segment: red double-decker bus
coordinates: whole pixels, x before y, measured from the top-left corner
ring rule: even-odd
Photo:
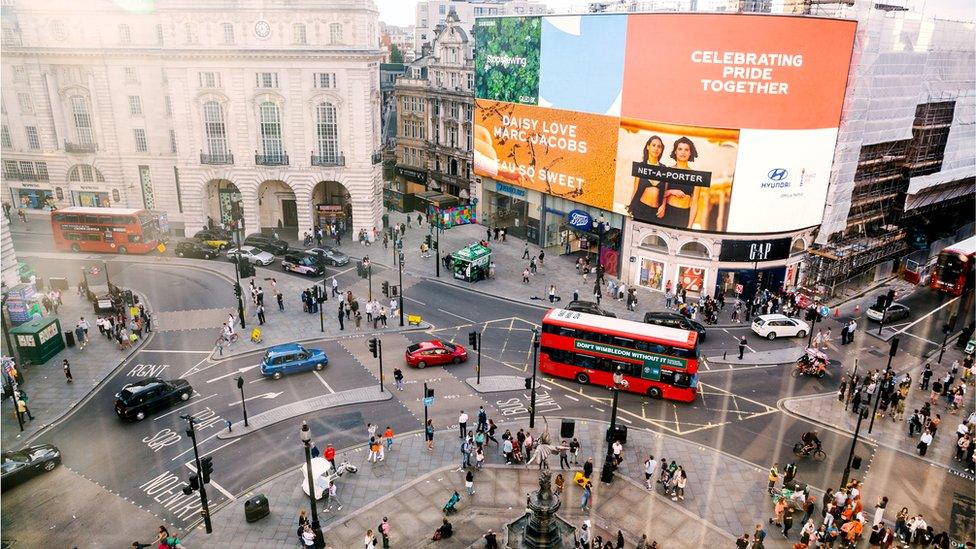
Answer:
[[[967,277],[971,276],[976,258],[976,235],[943,249],[939,254],[931,274],[930,288],[945,292],[955,296],[961,295]]]
[[[607,387],[613,387],[613,373],[620,367],[628,384],[624,390],[653,397],[686,402],[692,402],[696,398],[699,349],[698,336],[696,332],[559,309],[550,309],[543,318],[540,344],[539,365],[542,372],[554,376]]]
[[[157,247],[161,238],[159,219],[149,210],[139,209],[85,207],[69,207],[51,212],[51,221],[55,245],[60,250],[70,250],[76,252],[103,252],[123,254],[132,253],[148,253]]]

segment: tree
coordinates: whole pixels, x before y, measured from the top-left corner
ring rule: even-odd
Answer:
[[[390,63],[403,63],[403,56],[401,52],[396,44],[392,44],[390,54]]]

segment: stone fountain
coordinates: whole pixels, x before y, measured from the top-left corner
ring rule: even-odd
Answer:
[[[541,472],[539,480],[539,489],[527,496],[527,512],[521,517],[507,525],[507,547],[514,549],[553,549],[573,547],[574,526],[555,514],[561,506],[560,498],[552,493],[550,472],[546,470]]]

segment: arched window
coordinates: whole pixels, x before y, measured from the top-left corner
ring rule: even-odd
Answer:
[[[260,125],[263,153],[267,160],[275,162],[280,161],[284,156],[281,133],[279,106],[269,101],[260,104]]]
[[[640,242],[640,247],[653,250],[660,251],[667,253],[668,249],[667,245],[664,239],[657,235],[649,235]]]
[[[72,96],[70,99],[72,114],[79,145],[90,147],[94,147],[95,144],[90,115],[86,99],[81,96]]]
[[[221,105],[216,101],[206,101],[203,106],[205,137],[208,151],[210,155],[224,157],[227,153],[226,133]]]
[[[68,180],[75,182],[104,182],[105,180],[100,171],[90,165],[82,164],[71,167],[68,173]]]
[[[340,154],[339,147],[337,117],[337,109],[333,104],[325,102],[318,105],[316,109],[316,130],[318,146],[318,153],[322,162],[330,164],[338,163]]]
[[[790,252],[790,256],[798,253],[802,253],[806,248],[805,243],[803,239],[797,238],[793,243]]]
[[[706,258],[710,256],[707,248],[703,243],[693,241],[687,243],[680,248],[679,255],[698,257],[702,257]]]

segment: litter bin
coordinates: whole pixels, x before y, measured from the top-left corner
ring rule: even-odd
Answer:
[[[74,347],[76,343],[73,331],[70,330],[63,332],[65,339],[65,343],[67,347]]]
[[[627,426],[618,424],[619,425],[615,425],[613,432],[608,428],[606,437],[608,442],[612,443],[619,440],[622,444],[626,444],[627,440]]]
[[[244,505],[246,522],[251,523],[265,517],[270,514],[268,499],[264,494],[258,494],[253,497],[245,501]]]

